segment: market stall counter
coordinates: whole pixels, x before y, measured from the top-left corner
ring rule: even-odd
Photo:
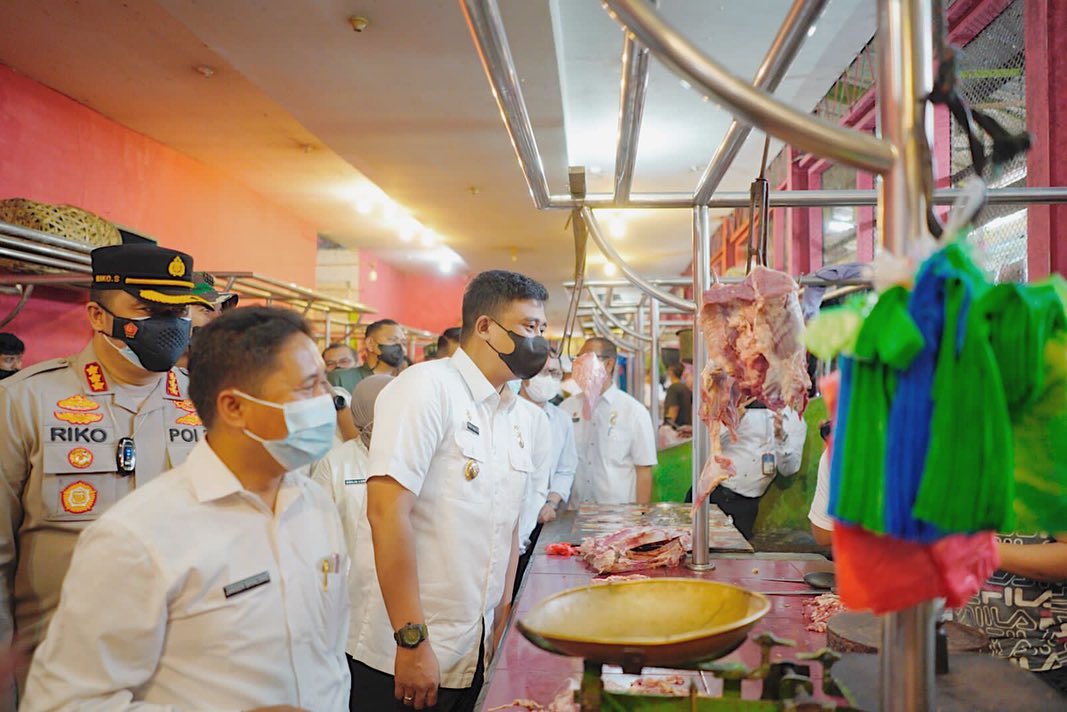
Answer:
[[[586,507],[580,512],[562,512],[557,520],[545,525],[515,601],[511,620],[496,656],[492,660],[477,710],[508,709],[507,704],[519,699],[533,700],[546,707],[562,693],[577,688],[583,672],[582,659],[552,654],[533,646],[515,627],[537,603],[561,591],[590,584],[597,575],[581,558],[546,555],[544,547],[554,543],[580,543],[584,536],[609,534],[621,528],[643,524],[666,525],[680,518],[688,525],[689,505],[664,504]],[[766,631],[795,643],[796,648],[774,647],[771,653],[772,662],[795,657],[795,653],[818,650],[826,645],[826,634],[809,630],[803,604],[822,593],[803,584],[770,579],[802,579],[805,573],[829,570],[833,565],[820,555],[806,554],[755,553],[725,516],[713,505],[709,525],[715,570],[697,573],[682,566],[642,570],[640,574],[651,577],[679,577],[719,581],[755,591],[811,595],[769,595],[770,610],[752,629],[749,640]],[[710,672],[645,669],[641,675],[627,674],[617,667],[606,666],[602,677],[607,688],[628,688],[640,678],[642,687],[658,681],[667,687],[681,686],[688,690],[691,680],[700,695],[720,695],[723,683]],[[760,664],[761,648],[749,641],[721,661],[740,662],[752,669]],[[742,682],[742,693],[745,698],[760,697],[760,682]],[[812,665],[812,681],[817,689],[821,683],[821,667]]]

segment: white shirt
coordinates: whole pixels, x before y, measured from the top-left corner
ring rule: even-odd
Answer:
[[[565,480],[568,488],[561,496],[569,495],[570,485],[573,481],[575,458],[572,428],[569,417],[552,404],[546,403],[541,406],[520,398],[520,407],[515,410],[530,413],[533,436],[535,468],[534,476],[530,478],[520,514],[519,525],[520,552],[525,554],[533,531],[536,527],[538,516],[552,490],[553,478],[560,487]],[[560,421],[566,429],[561,433],[556,430]],[[568,444],[570,449],[569,460],[566,451]],[[561,467],[564,473],[557,477]]]
[[[571,416],[574,427],[576,446],[579,465],[570,502],[572,508],[584,501],[605,504],[632,503],[636,501],[636,466],[654,466],[657,461],[654,432],[649,411],[637,400],[612,385],[599,399],[589,421],[582,419],[582,400],[578,397],[568,398],[560,407]]]
[[[462,689],[471,685],[477,664],[480,642],[484,642],[487,660],[491,653],[494,608],[501,602],[521,504],[534,468],[532,434],[523,428],[528,421],[514,414],[517,398],[506,386],[499,394],[461,348],[451,358],[415,364],[396,377],[380,394],[375,405],[374,432],[370,455],[369,477],[389,476],[417,496],[410,518],[415,540],[420,597],[432,647],[440,666],[442,687]],[[369,523],[363,519],[357,536],[356,575],[361,584],[353,620],[359,621],[359,636],[351,656],[373,668],[393,675],[396,645],[376,574]]]
[[[765,453],[772,453],[775,459],[776,473],[785,476],[792,476],[799,470],[807,429],[804,422],[796,412],[788,408],[783,411],[783,429],[787,438],[781,442],[774,436],[773,411],[765,408],[749,408],[745,413],[738,428],[738,438],[736,442],[731,440],[728,432],[723,427],[721,437],[723,455],[731,459],[737,472],[721,485],[737,494],[748,497],[759,497],[763,495],[774,478],[774,474],[764,476],[762,458]]]
[[[369,453],[360,438],[354,438],[334,449],[322,460],[312,466],[310,476],[329,493],[339,513],[347,549],[354,554],[357,550],[356,541],[360,521],[366,518],[366,481],[369,462]],[[357,621],[350,621],[346,650],[353,651],[358,631]],[[358,595],[359,583],[356,577],[356,566],[350,568],[348,584],[350,596]],[[353,600],[353,612],[356,605]]]
[[[548,416],[554,443],[557,447],[554,461],[550,463],[550,474],[549,493],[557,493],[565,504],[571,495],[578,462],[575,442],[574,427],[570,415],[561,408],[550,403],[545,403],[545,412]]]
[[[808,517],[810,522],[821,529],[828,530],[833,530],[833,520],[829,514],[830,470],[830,453],[829,449],[824,449],[818,464],[816,487]]]
[[[46,710],[240,710],[283,703],[313,710],[346,710],[351,682],[344,652],[348,606],[345,575],[348,563],[339,518],[327,495],[306,477],[292,472],[284,477],[273,512],[254,494],[247,492],[204,440],[193,449],[186,462],[123,498],[80,536],[47,637],[34,658],[22,711]],[[322,562],[329,562],[334,572],[323,574]]]

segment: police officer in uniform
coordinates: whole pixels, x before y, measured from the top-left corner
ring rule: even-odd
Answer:
[[[0,570],[4,575],[0,594],[0,640],[16,639],[31,652],[40,643],[60,596],[61,585],[80,531],[133,489],[182,462],[203,435],[202,425],[188,396],[186,375],[174,366],[186,348],[190,334],[189,305],[205,301],[193,293],[191,256],[150,244],[107,246],[92,251],[92,285],[86,312],[93,336],[81,353],[31,366],[0,383],[0,542]]]

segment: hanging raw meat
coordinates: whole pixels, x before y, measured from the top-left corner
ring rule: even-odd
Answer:
[[[721,455],[720,431],[724,426],[734,440],[746,404],[758,399],[776,413],[789,406],[801,414],[805,410],[810,385],[803,342],[803,320],[796,282],[784,273],[757,265],[742,283],[730,285],[717,284],[705,293],[699,321],[707,344],[708,358],[701,379],[702,399],[701,418],[710,432],[712,456],[706,461],[693,502],[700,503],[719,484],[734,473],[732,463]]]

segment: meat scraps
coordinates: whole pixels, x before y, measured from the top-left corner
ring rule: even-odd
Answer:
[[[672,696],[687,696],[689,692],[689,679],[679,674],[670,674],[661,676],[645,676],[635,679],[628,688],[611,681],[605,681],[605,690],[611,692],[627,692],[638,694]],[[508,705],[491,708],[488,712],[501,712],[505,710],[520,710],[554,712],[580,712],[580,708],[574,698],[578,683],[572,680],[556,697],[548,707],[544,707],[535,701],[526,699],[517,699]]]
[[[808,621],[807,630],[820,633],[826,633],[828,620],[839,612],[846,610],[839,597],[833,593],[826,593],[804,602],[805,617]]]
[[[784,273],[757,265],[742,283],[729,285],[717,284],[705,293],[700,314],[700,323],[708,349],[708,360],[701,377],[702,406],[700,415],[710,434],[713,455],[704,466],[694,503],[701,503],[719,483],[734,474],[732,464],[721,456],[720,431],[724,426],[734,441],[746,404],[758,399],[776,413],[789,406],[801,414],[806,407],[810,383],[803,340],[803,319],[797,295],[798,289],[792,278]]]
[[[691,536],[689,531],[656,527],[628,527],[605,537],[586,537],[579,548],[582,556],[597,573],[626,573],[652,568],[677,566],[684,560],[686,552],[690,545]]]
[[[656,676],[639,677],[631,683],[628,691],[641,694],[672,696],[687,696],[689,692],[689,679],[679,674],[673,674],[660,677]]]
[[[549,544],[545,547],[545,554],[553,556],[570,557],[580,555],[581,553],[579,548],[567,542],[557,542]]]

